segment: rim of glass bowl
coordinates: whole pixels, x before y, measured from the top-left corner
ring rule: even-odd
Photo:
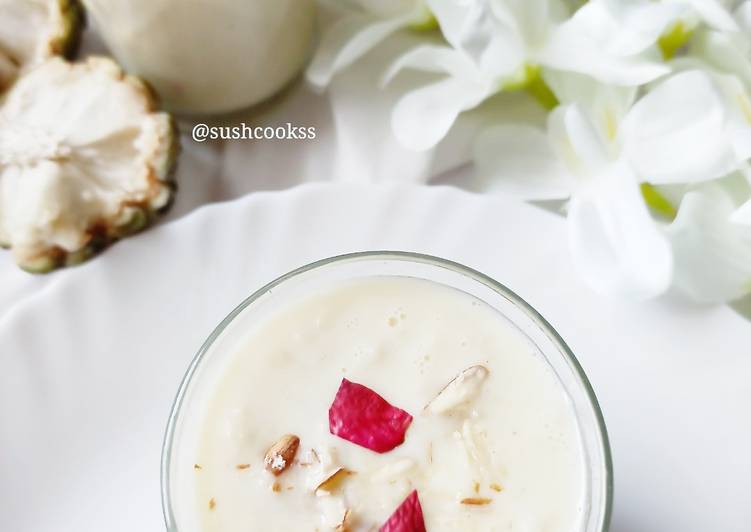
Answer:
[[[274,288],[292,278],[335,263],[361,261],[396,260],[424,264],[449,270],[467,277],[488,287],[523,311],[534,324],[539,327],[566,360],[582,387],[593,410],[599,444],[603,454],[605,486],[602,532],[608,531],[611,518],[613,498],[613,474],[612,457],[607,430],[601,409],[593,388],[581,365],[562,337],[542,315],[512,290],[485,274],[459,263],[447,259],[420,253],[400,251],[365,251],[339,255],[322,259],[297,268],[277,278],[258,289],[244,300],[219,323],[202,345],[191,362],[182,380],[172,405],[162,447],[160,480],[163,513],[167,532],[178,532],[172,506],[169,478],[175,431],[180,414],[183,401],[194,375],[204,360],[209,348],[235,318],[257,300]]]

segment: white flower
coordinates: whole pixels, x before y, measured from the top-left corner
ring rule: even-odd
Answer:
[[[619,2],[608,0],[591,0],[569,18],[565,4],[559,0],[477,0],[453,1],[427,0],[450,46],[424,45],[409,51],[396,60],[385,76],[386,82],[402,69],[409,68],[447,75],[443,79],[408,93],[396,104],[392,119],[394,133],[405,146],[418,150],[431,148],[444,136],[460,113],[476,106],[491,95],[501,90],[527,87],[545,90],[540,75],[551,69],[584,73],[608,83],[631,86],[645,83],[669,72],[669,68],[659,62],[659,56],[654,45],[662,33],[682,12],[681,6],[643,1]]]
[[[751,228],[751,168],[747,163],[741,167],[740,174],[747,186],[745,191],[745,195],[741,194],[736,194],[736,200],[740,195],[742,199],[737,202],[742,204],[731,214],[730,219],[732,223]]]
[[[400,29],[412,26],[430,25],[432,18],[423,0],[353,0],[353,5],[327,29],[323,36],[313,59],[306,72],[307,78],[314,86],[321,87],[328,85],[334,75],[361,57],[386,38]]]
[[[745,190],[739,193],[736,191],[735,198],[740,205],[730,216],[730,221],[735,224],[744,226],[751,229],[751,168],[748,164],[744,164],[741,168],[739,174],[746,185]]]
[[[751,226],[751,199],[749,199],[734,212],[731,217],[731,221],[737,224]]]
[[[695,28],[698,24],[703,23],[714,29],[722,31],[733,32],[738,30],[738,26],[727,6],[729,2],[725,2],[718,0],[663,0],[664,3],[671,3],[685,7],[687,10],[681,18],[685,26],[684,30],[689,31]]]
[[[671,282],[673,262],[670,246],[661,228],[653,221],[640,193],[641,183],[664,184],[705,181],[721,177],[736,169],[740,163],[733,148],[732,130],[728,125],[723,99],[709,76],[699,71],[687,71],[675,75],[662,82],[635,103],[636,89],[605,86],[575,75],[560,75],[550,81],[563,104],[550,114],[547,133],[525,126],[498,126],[486,131],[477,141],[476,158],[481,187],[488,190],[511,192],[528,199],[570,199],[568,206],[568,226],[572,257],[583,278],[597,290],[608,294],[650,297],[663,292]]]
[[[751,293],[751,227],[733,223],[729,218],[736,205],[728,191],[718,184],[709,184],[687,193],[682,201],[676,218],[667,231],[675,257],[675,286],[695,300],[708,303],[716,303],[734,300]]]

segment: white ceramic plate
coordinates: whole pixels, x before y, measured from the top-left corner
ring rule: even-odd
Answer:
[[[747,532],[751,517],[747,486],[751,473],[751,365],[749,324],[727,309],[699,310],[664,302],[636,305],[596,297],[578,281],[569,264],[564,225],[556,216],[513,201],[482,198],[447,188],[422,188],[316,185],[279,193],[257,194],[229,203],[203,208],[185,218],[120,243],[89,264],[53,275],[41,290],[23,299],[0,317],[0,530],[11,532],[146,532],[163,530],[159,489],[159,460],[164,427],[177,386],[191,358],[210,331],[237,303],[265,282],[297,266],[330,255],[366,249],[410,250],[443,256],[479,269],[509,286],[541,311],[566,339],[588,373],[599,396],[611,434],[616,468],[616,510],[612,532],[707,532]]]

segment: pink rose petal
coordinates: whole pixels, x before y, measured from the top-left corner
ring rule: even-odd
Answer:
[[[379,530],[379,532],[426,532],[422,510],[416,489],[401,503],[401,504]]]
[[[413,418],[409,413],[390,404],[378,394],[365,386],[343,379],[339,389],[329,410],[329,424],[331,434],[379,453],[388,452],[404,442],[405,434]]]

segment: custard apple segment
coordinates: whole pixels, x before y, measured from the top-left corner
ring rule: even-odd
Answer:
[[[72,64],[54,57],[21,77],[10,90],[0,110],[0,240],[11,247],[18,265],[33,271],[44,271],[85,259],[112,241],[144,228],[169,205],[175,188],[171,178],[178,150],[178,134],[171,117],[167,113],[156,112],[152,93],[137,79],[126,75],[108,58],[91,58],[85,63]]]
[[[0,90],[8,87],[21,72],[55,55],[62,55],[68,57],[76,50],[84,23],[84,12],[78,0],[0,0]]]

